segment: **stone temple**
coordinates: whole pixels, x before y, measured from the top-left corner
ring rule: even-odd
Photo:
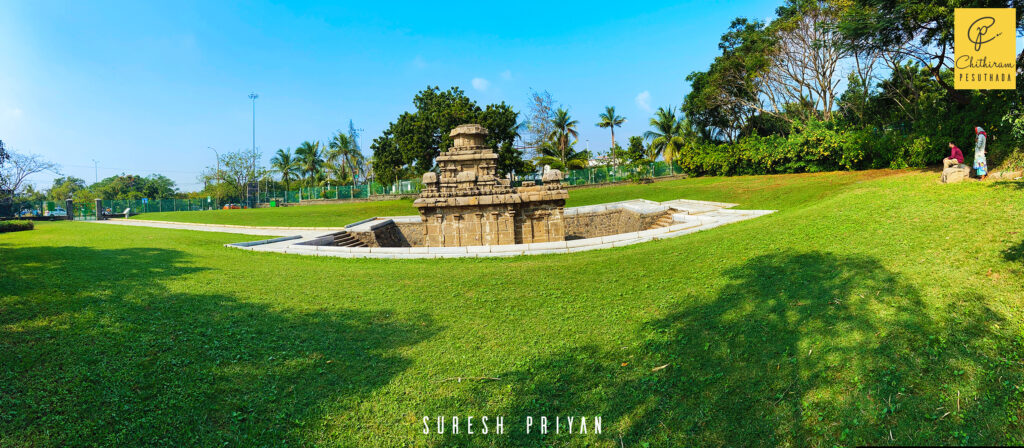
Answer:
[[[453,146],[436,158],[440,171],[423,174],[424,189],[414,203],[419,215],[374,217],[348,224],[341,228],[251,242],[228,245],[251,250],[343,257],[404,258],[494,257],[535,254],[568,253],[609,248],[683,235],[771,213],[767,210],[728,210],[733,204],[681,199],[659,202],[640,199],[565,208],[568,192],[561,172],[549,169],[541,178],[542,186],[529,181],[516,188],[496,174],[498,155],[484,143],[488,131],[478,124],[465,124],[452,129]]]
[[[423,245],[427,247],[444,247],[521,244],[565,241],[564,205],[569,193],[561,184],[562,172],[551,169],[542,176],[543,186],[526,181],[522,187],[511,187],[509,180],[500,178],[496,171],[497,154],[485,145],[486,129],[477,124],[465,124],[452,129],[450,136],[454,139],[453,147],[436,158],[440,173],[428,172],[423,175],[424,188],[414,205],[418,209],[423,228]]]

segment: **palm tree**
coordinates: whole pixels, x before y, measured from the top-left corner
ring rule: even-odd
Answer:
[[[551,119],[551,123],[554,128],[548,138],[552,141],[556,142],[559,153],[559,159],[563,161],[568,160],[567,153],[567,149],[570,149],[571,145],[568,138],[572,137],[574,140],[578,138],[578,132],[576,128],[578,121],[571,118],[567,110],[560,108],[556,110],[554,117]]]
[[[655,129],[644,132],[644,138],[651,141],[651,158],[652,162],[659,155],[663,155],[668,164],[679,155],[680,150],[685,143],[683,136],[687,122],[681,117],[677,117],[675,109],[671,106],[667,109],[659,107],[654,116],[650,120],[650,126]]]
[[[599,115],[600,121],[595,125],[602,128],[610,128],[611,132],[611,147],[615,148],[615,135],[614,131],[615,127],[620,127],[626,121],[625,117],[616,114],[614,106],[606,106],[605,112]]]
[[[324,170],[328,175],[328,181],[336,185],[347,185],[353,183],[353,179],[351,176],[351,172],[348,166],[343,163],[327,161],[324,165]]]
[[[271,160],[272,168],[281,175],[281,180],[285,185],[285,190],[290,190],[290,182],[297,173],[299,165],[295,159],[293,158],[290,150],[279,149]]]
[[[538,165],[549,165],[553,168],[563,170],[586,168],[589,154],[585,151],[576,151],[571,143],[565,150],[561,149],[549,140],[536,149],[539,155],[535,160]]]
[[[333,163],[338,164],[343,168],[347,169],[347,173],[351,178],[352,182],[355,182],[357,177],[360,173],[364,162],[364,157],[349,135],[338,131],[337,133],[328,144],[329,151],[327,153],[326,161]]]
[[[352,167],[349,161],[350,152],[352,149],[352,145],[348,135],[338,131],[328,143],[328,149],[325,156],[325,160],[332,175],[337,181],[341,182],[352,170],[347,170]]]
[[[321,144],[319,141],[315,142],[304,141],[295,151],[296,160],[298,163],[300,172],[303,174],[303,180],[307,181],[312,178],[315,178],[318,173],[321,173],[323,162]]]

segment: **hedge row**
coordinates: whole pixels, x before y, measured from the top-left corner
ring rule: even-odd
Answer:
[[[31,230],[35,227],[31,221],[25,221],[19,220],[17,221],[0,221],[0,233],[29,230]]]
[[[810,122],[788,136],[747,136],[731,144],[705,144],[694,142],[683,147],[676,159],[684,171],[696,175],[741,175],[789,173],[888,168],[922,167],[938,163],[950,153],[945,141],[937,141],[926,136],[909,135],[890,130],[836,129],[828,123]],[[973,141],[964,142],[961,146],[969,161],[973,155]],[[990,143],[989,152],[999,151]]]

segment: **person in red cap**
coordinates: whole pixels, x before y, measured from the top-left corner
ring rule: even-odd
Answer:
[[[946,169],[964,163],[964,157],[961,151],[952,141],[948,143],[951,153],[949,157],[943,159],[943,168]]]

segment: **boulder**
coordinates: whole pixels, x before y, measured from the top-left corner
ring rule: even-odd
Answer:
[[[960,164],[944,169],[941,178],[942,183],[955,183],[970,177],[970,168],[964,164]]]

